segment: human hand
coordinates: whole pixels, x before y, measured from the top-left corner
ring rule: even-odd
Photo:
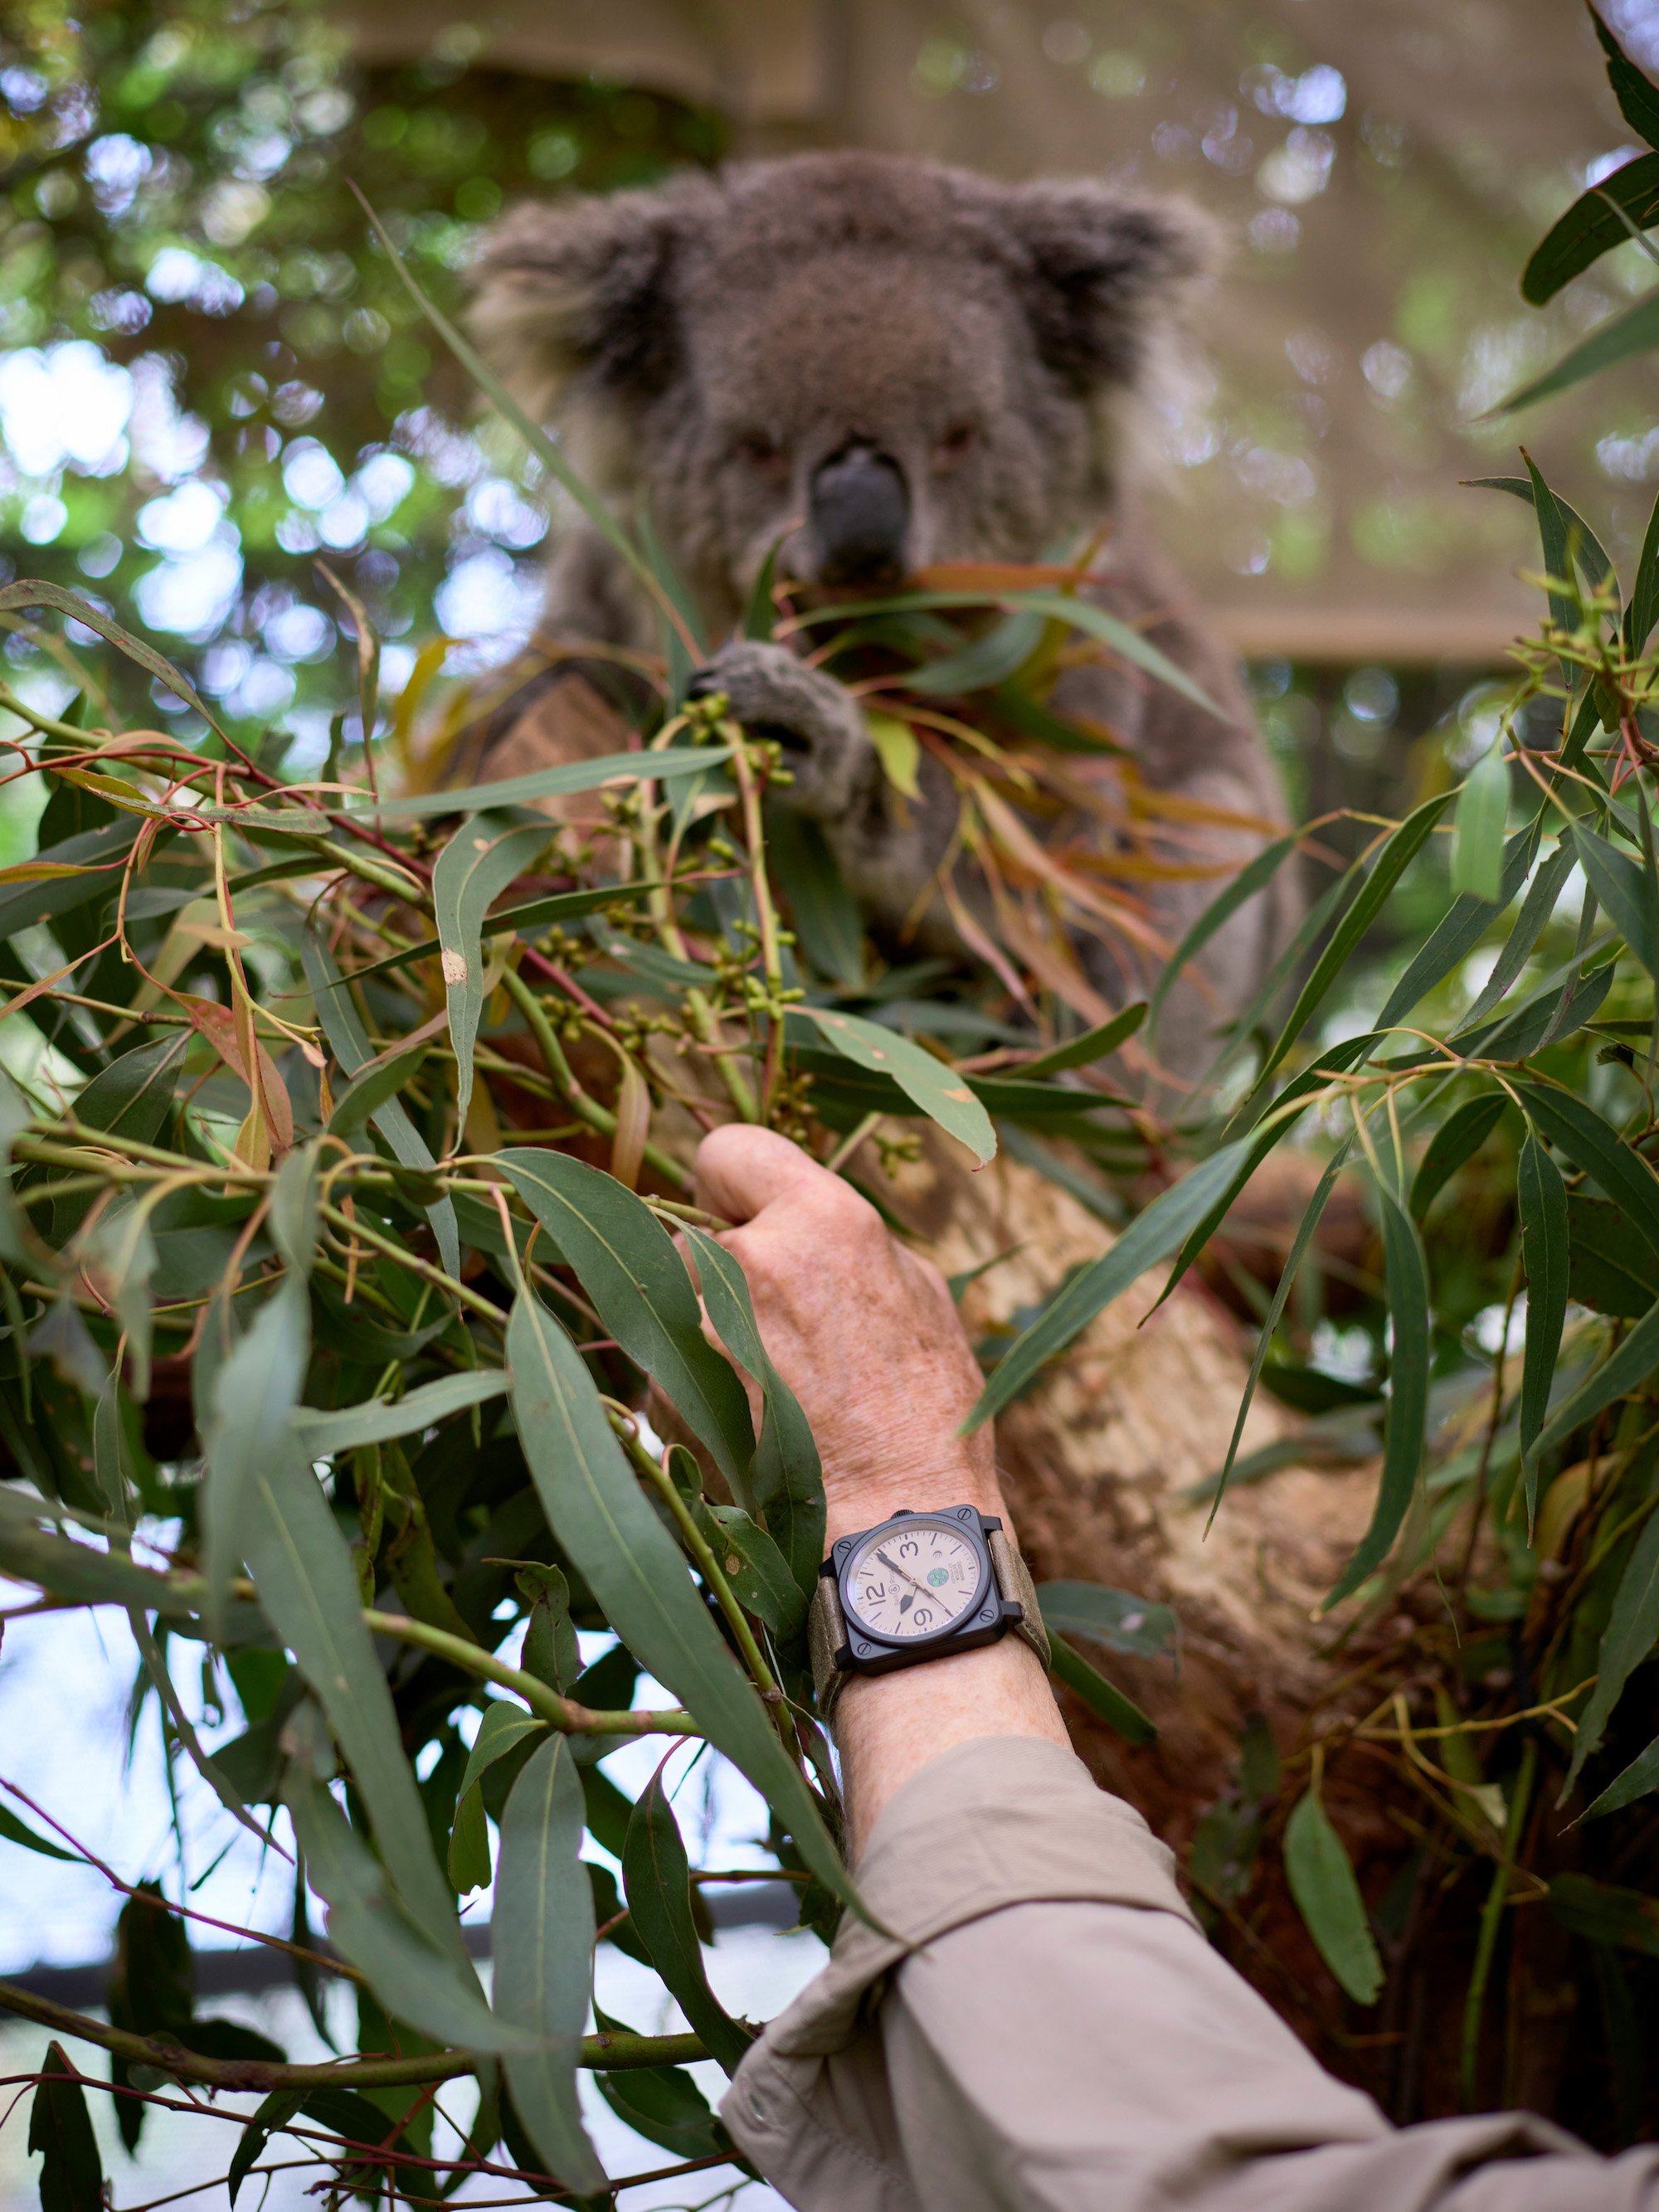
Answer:
[[[944,1279],[937,1269],[896,1243],[866,1200],[786,1139],[751,1126],[733,1123],[706,1136],[696,1159],[698,1202],[740,1225],[720,1236],[745,1270],[761,1335],[773,1362],[799,1400],[820,1448],[828,1508],[828,1540],[876,1523],[899,1509],[970,1503],[988,1513],[1001,1514],[989,1428],[964,1439],[956,1431],[980,1395],[982,1379]]]

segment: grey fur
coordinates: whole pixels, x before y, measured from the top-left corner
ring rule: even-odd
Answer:
[[[915,159],[845,152],[747,164],[647,191],[519,208],[498,225],[478,271],[473,327],[525,398],[562,426],[579,464],[621,504],[642,495],[716,636],[731,631],[766,554],[781,536],[781,572],[811,581],[823,559],[811,516],[817,472],[856,443],[896,463],[908,494],[900,568],[948,560],[1029,561],[1110,517],[1112,580],[1098,595],[1191,672],[1223,711],[1218,720],[1159,686],[1100,668],[1072,672],[1055,705],[1109,723],[1133,746],[1147,783],[1220,807],[1276,818],[1283,805],[1231,655],[1194,614],[1137,519],[1133,415],[1189,290],[1216,258],[1213,228],[1195,209],[1081,179],[1008,185]],[[951,833],[949,782],[929,759],[921,807],[895,802],[849,694],[781,648],[738,643],[722,649],[708,670],[744,720],[789,734],[796,805],[823,822],[850,881],[878,925],[896,926],[913,908]],[[1194,1073],[1211,1055],[1206,1032],[1255,988],[1285,919],[1283,900],[1241,915],[1212,949],[1203,989],[1181,994],[1163,1056],[1177,1073]],[[595,532],[568,535],[550,573],[550,630],[649,647],[648,612]],[[1215,882],[1160,883],[1149,893],[1154,926],[1172,943],[1217,888]],[[1117,1000],[1141,986],[1113,951],[1085,937],[1079,947],[1103,994]],[[1260,839],[1214,828],[1201,857],[1243,860]]]

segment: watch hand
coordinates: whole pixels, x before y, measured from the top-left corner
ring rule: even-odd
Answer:
[[[875,1557],[893,1573],[910,1584],[913,1589],[924,1596],[930,1595],[929,1591],[914,1577],[897,1567],[883,1551],[878,1550]]]

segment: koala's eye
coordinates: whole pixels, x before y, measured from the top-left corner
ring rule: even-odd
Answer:
[[[959,465],[975,451],[981,441],[977,427],[970,423],[962,423],[951,427],[933,448],[936,465],[947,469]]]
[[[752,433],[741,437],[737,442],[735,449],[738,458],[750,467],[767,474],[775,474],[785,466],[786,456],[776,442],[763,433]]]

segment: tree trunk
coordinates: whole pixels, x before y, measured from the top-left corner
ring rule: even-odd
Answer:
[[[1339,1668],[1324,1655],[1335,1638],[1316,1612],[1369,1521],[1376,1483],[1369,1468],[1334,1473],[1293,1466],[1229,1492],[1207,1533],[1208,1498],[1191,1495],[1222,1467],[1248,1372],[1247,1340],[1238,1322],[1194,1274],[1153,1314],[1166,1270],[1146,1274],[1093,1322],[998,1421],[998,1449],[1005,1494],[1036,1579],[1094,1580],[1172,1606],[1180,1627],[1174,1662],[1096,1652],[1101,1666],[1158,1723],[1158,1741],[1136,1751],[1068,1697],[1067,1715],[1079,1750],[1103,1784],[1132,1802],[1180,1852],[1199,1818],[1235,1782],[1243,1723],[1259,1711],[1287,1749]],[[975,1340],[1048,1297],[1072,1265],[1095,1260],[1112,1244],[1112,1231],[1066,1193],[1006,1152],[976,1173],[958,1146],[929,1131],[920,1162],[902,1166],[881,1195],[947,1275],[995,1261],[963,1294],[963,1315]],[[1259,1393],[1240,1447],[1247,1452],[1291,1431],[1291,1418]]]

